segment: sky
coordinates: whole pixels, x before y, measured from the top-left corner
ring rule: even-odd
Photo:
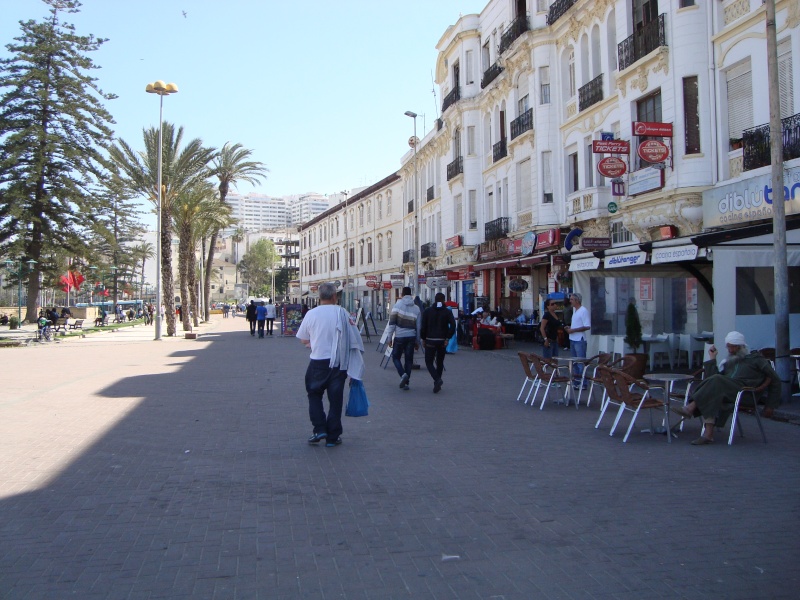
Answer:
[[[159,79],[177,84],[180,92],[164,98],[164,120],[184,126],[186,139],[201,138],[206,146],[221,147],[225,142],[240,143],[269,169],[268,179],[256,191],[274,196],[313,192],[328,194],[373,184],[398,169],[414,124],[404,111],[418,112],[417,134],[420,138],[435,125],[442,99],[432,79],[438,54],[435,47],[448,27],[464,15],[480,12],[489,0],[307,0],[303,2],[270,0],[82,0],[81,13],[62,15],[62,20],[74,24],[78,34],[90,34],[110,40],[90,56],[101,69],[93,71],[101,90],[119,97],[105,104],[115,119],[114,134],[138,149],[142,148],[142,129],[158,125],[158,96],[144,93],[146,84]],[[0,55],[7,56],[6,45],[20,34],[19,20],[45,20],[49,7],[40,0],[0,0]],[[254,189],[245,183],[238,191],[245,194]]]

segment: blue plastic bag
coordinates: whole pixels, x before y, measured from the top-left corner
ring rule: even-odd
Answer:
[[[363,383],[361,380],[350,379],[350,391],[347,405],[345,415],[351,417],[360,417],[368,415],[369,404]]]
[[[446,353],[453,354],[457,352],[458,348],[457,338],[457,334],[451,337],[446,347]]]

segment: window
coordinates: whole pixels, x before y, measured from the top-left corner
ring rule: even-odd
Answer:
[[[781,118],[786,118],[794,115],[793,88],[792,56],[791,53],[791,39],[785,39],[778,44],[778,65],[780,108],[780,112]]]
[[[699,114],[698,89],[698,76],[684,77],[683,80],[684,124],[685,132],[685,154],[695,154],[700,153],[700,137]]]
[[[542,153],[542,178],[543,182],[542,186],[543,190],[543,196],[542,203],[546,204],[553,203],[552,165],[552,151],[546,151]]]
[[[364,265],[365,253],[365,244],[363,240],[362,239],[359,243],[359,264],[363,266]]]
[[[339,270],[340,268],[340,253],[338,248],[336,251],[336,269]]]
[[[567,160],[567,192],[572,193],[578,191],[579,187],[578,172],[578,156],[577,151],[568,155]]]
[[[539,68],[540,90],[540,104],[550,104],[550,83],[549,66],[544,66]]]
[[[469,228],[471,230],[477,229],[477,190],[468,190],[468,200],[469,204],[468,208]]]
[[[568,66],[568,87],[569,97],[572,98],[576,93],[576,82],[575,61],[574,50],[571,50],[569,55]]]
[[[373,260],[373,246],[372,239],[368,237],[367,244],[367,262],[368,264],[372,264]]]
[[[349,227],[351,231],[354,229],[354,225],[355,211],[351,209],[350,214],[350,222]]]
[[[537,10],[537,12],[547,12],[548,8],[548,0],[537,0],[536,4]]]
[[[349,250],[349,266],[351,267],[355,267],[355,250],[354,245],[351,244]]]
[[[378,235],[377,240],[377,258],[378,262],[382,262],[383,260],[383,237],[382,235]]]
[[[467,155],[476,155],[475,136],[475,126],[467,126]]]
[[[371,224],[372,220],[372,204],[370,200],[367,204],[367,224]]]
[[[387,216],[391,216],[392,212],[392,197],[390,192],[388,195],[387,193],[386,208],[386,212]]]
[[[457,194],[454,198],[454,232],[459,235],[462,231],[463,225],[463,202],[461,194]]]
[[[460,128],[456,127],[454,131],[453,138],[453,156],[454,160],[462,156],[461,151],[461,132]]]
[[[485,71],[491,66],[490,49],[490,42],[488,39],[483,46],[481,52],[482,66],[482,70]]]
[[[680,0],[679,8],[683,8],[696,5],[695,4],[695,0]]]
[[[387,235],[387,260],[391,260],[392,258],[392,232],[390,231]]]
[[[529,98],[527,94],[518,100],[518,107],[517,115],[522,116],[529,108]]]
[[[465,53],[465,83],[468,85],[474,83],[474,78],[473,71],[474,73],[473,62],[473,51],[468,49]]]
[[[364,226],[364,205],[362,204],[358,206],[359,220],[359,226],[363,228]]]
[[[335,258],[334,253],[331,253],[329,259],[329,268],[332,272],[335,268]]]
[[[630,231],[626,229],[621,221],[618,221],[611,223],[611,234],[612,244],[619,244],[628,243],[636,241]]]
[[[383,199],[380,195],[377,201],[377,219],[380,220],[382,219]]]
[[[531,206],[531,159],[529,158],[517,164],[517,202],[516,211],[519,212],[528,208]]]
[[[637,102],[637,120],[647,122],[662,122],[661,97],[660,90],[642,99]],[[649,167],[652,163],[642,160],[637,153],[636,157],[635,168],[638,169]],[[638,136],[636,141],[640,144],[649,139],[659,139],[658,137],[650,136]]]
[[[728,70],[726,74],[727,84],[728,120],[728,135],[731,140],[741,140],[743,131],[753,126],[752,83],[750,60],[749,59],[743,63]]]
[[[494,197],[493,192],[491,188],[487,188],[486,192],[485,211],[485,222],[493,221],[493,207]]]
[[[594,184],[594,156],[592,143],[590,140],[587,146],[584,159],[585,161],[585,176],[584,187],[592,187]]]

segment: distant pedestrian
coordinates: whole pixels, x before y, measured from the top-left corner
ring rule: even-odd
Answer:
[[[438,292],[435,296],[435,304],[425,310],[422,315],[420,335],[425,352],[425,360],[426,366],[434,381],[433,393],[437,393],[441,390],[443,383],[442,376],[448,340],[453,337],[456,331],[455,319],[450,308],[445,306],[445,295]]]
[[[559,319],[556,313],[557,305],[555,300],[549,299],[545,299],[545,312],[539,326],[543,341],[543,354],[545,358],[551,358],[558,357],[558,331],[564,327],[564,323]]]
[[[587,358],[587,348],[588,344],[587,337],[587,333],[591,328],[590,316],[588,310],[582,304],[582,296],[578,293],[573,293],[570,297],[570,302],[574,309],[570,326],[563,329],[569,334],[571,356],[581,358]],[[573,363],[573,387],[579,387],[581,380],[585,364],[577,361]]]
[[[309,415],[313,428],[312,434],[308,439],[308,444],[316,444],[325,438],[327,447],[335,447],[342,443],[341,435],[343,430],[341,420],[345,382],[348,375],[353,379],[359,380],[363,379],[364,366],[363,359],[363,343],[359,332],[346,310],[336,305],[336,287],[330,283],[324,283],[319,286],[320,305],[308,311],[299,328],[296,337],[311,350],[310,361],[304,378],[309,402]],[[327,393],[329,407],[326,415],[322,398]]]
[[[402,296],[391,310],[387,327],[387,331],[389,338],[389,345],[392,349],[392,360],[400,377],[400,389],[408,390],[413,361],[414,351],[419,349],[421,320],[421,314],[412,297],[410,287],[403,287]],[[399,359],[404,356],[404,363]]]
[[[264,338],[266,320],[267,310],[265,304],[262,300],[258,305],[256,309],[256,318],[258,333],[258,338]]]
[[[272,336],[273,334],[274,321],[276,317],[276,308],[271,298],[267,300],[266,311],[266,318],[267,334]]]
[[[251,300],[245,311],[246,320],[248,321],[250,329],[251,336],[255,336],[256,329],[257,313],[257,308],[254,300]]]

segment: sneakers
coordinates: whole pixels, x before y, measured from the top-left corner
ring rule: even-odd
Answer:
[[[323,433],[313,433],[308,439],[308,443],[311,444],[315,444],[321,441],[322,440],[327,438],[327,433],[321,432]]]
[[[443,379],[439,379],[434,382],[434,386],[433,391],[434,393],[438,393],[441,389],[443,384]]]
[[[399,385],[400,389],[408,390],[409,388],[408,384],[409,380],[410,379],[408,374],[404,373],[401,377],[400,379],[400,383]]]
[[[326,443],[326,447],[334,447],[342,444],[342,439],[338,438],[334,440],[328,440]]]

